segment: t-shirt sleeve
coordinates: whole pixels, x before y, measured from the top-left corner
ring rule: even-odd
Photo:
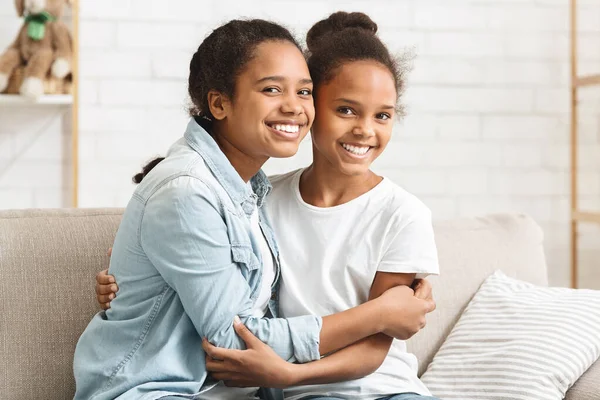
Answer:
[[[418,278],[423,278],[429,275],[439,275],[439,265],[430,210],[423,205],[419,210],[409,217],[392,219],[391,227],[385,239],[383,256],[376,270],[383,272],[402,273],[416,273]]]

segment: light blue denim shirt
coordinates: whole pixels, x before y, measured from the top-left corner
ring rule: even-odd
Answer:
[[[252,235],[249,216],[257,204],[260,212],[260,224],[274,257],[276,277],[269,309],[273,316],[277,315],[277,291],[279,275],[279,256],[273,233],[263,206],[271,185],[261,170],[251,181],[252,191],[243,181],[205,129],[192,118],[183,137],[172,146],[166,158],[148,174],[136,189],[125,211],[115,240],[109,271],[119,283],[119,291],[109,310],[96,315],[81,336],[75,352],[74,369],[76,384],[76,399],[154,399],[171,394],[186,394],[192,396],[209,388],[201,337],[222,348],[244,348],[244,344],[234,331],[232,321],[237,314],[250,330],[286,360],[308,362],[319,358],[319,338],[322,321],[317,315],[285,319],[252,317],[251,312],[261,287],[262,271],[261,252]]]

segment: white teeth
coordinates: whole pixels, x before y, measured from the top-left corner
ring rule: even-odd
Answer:
[[[273,125],[273,128],[280,131],[290,133],[295,133],[299,132],[299,125],[287,125],[275,124],[277,125]]]
[[[363,155],[367,153],[370,149],[370,147],[369,146],[363,147],[359,147],[343,143],[342,145],[344,149],[355,155]]]

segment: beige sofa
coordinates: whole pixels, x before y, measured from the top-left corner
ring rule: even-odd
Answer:
[[[121,217],[121,209],[78,209],[74,210],[46,210],[0,211],[0,351],[0,397],[4,400],[43,399],[47,400],[72,398],[74,391],[72,372],[72,356],[77,339],[94,313],[98,311],[93,290],[95,274],[107,264],[107,248],[111,245]],[[432,279],[438,308],[429,318],[427,327],[410,341],[410,349],[419,356],[422,372],[428,364],[466,305],[485,278],[496,269],[501,269],[508,275],[542,285],[547,283],[545,262],[542,249],[542,232],[529,217],[518,215],[494,215],[480,218],[455,220],[436,223],[435,227],[442,273],[441,277]],[[600,362],[596,362],[566,395],[568,400],[600,400]]]

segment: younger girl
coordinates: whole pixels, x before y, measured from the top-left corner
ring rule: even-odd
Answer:
[[[232,399],[254,398],[255,388],[237,390],[207,382],[202,337],[224,348],[241,348],[243,343],[233,330],[234,317],[239,316],[250,330],[284,359],[307,363],[380,331],[394,337],[408,337],[421,321],[413,316],[416,309],[422,318],[431,308],[430,302],[418,300],[405,290],[391,289],[380,297],[347,311],[322,317],[308,314],[287,319],[265,318],[277,314],[276,299],[271,295],[280,275],[278,250],[263,205],[271,186],[260,169],[269,157],[288,157],[294,154],[313,121],[312,82],[299,47],[287,30],[273,23],[256,20],[230,22],[212,32],[199,47],[190,64],[189,92],[194,105],[194,115],[183,137],[172,146],[167,157],[148,174],[136,189],[125,211],[115,240],[110,269],[122,288],[109,310],[96,316],[79,339],[75,354],[76,399],[157,399],[171,394],[187,398]]]
[[[280,310],[285,317],[294,317],[308,314],[327,315],[354,307],[379,296],[388,288],[400,285],[410,286],[417,275],[438,274],[438,265],[430,212],[422,202],[386,178],[377,175],[369,169],[372,162],[383,152],[391,137],[394,117],[400,113],[398,98],[404,84],[400,68],[375,34],[377,27],[366,15],[359,13],[336,13],[312,26],[307,36],[309,69],[315,86],[315,121],[312,128],[313,162],[310,167],[272,178],[273,190],[266,201],[281,252],[282,284],[280,291]],[[205,342],[204,347],[208,352],[207,367],[214,377],[234,386],[256,385],[286,387],[285,396],[290,399],[326,398],[361,399],[424,399],[431,395],[417,377],[417,362],[414,355],[407,353],[405,343],[379,334],[318,361],[302,365],[287,363],[265,346],[249,337],[249,350],[241,351],[219,349]],[[367,377],[341,382],[353,378],[361,378],[369,370],[375,372]],[[362,366],[356,369],[357,357]]]

